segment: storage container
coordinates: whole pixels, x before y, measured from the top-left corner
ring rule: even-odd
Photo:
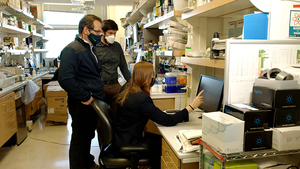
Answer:
[[[15,84],[15,78],[17,77],[13,76],[11,77],[9,77],[5,79],[0,79],[0,88],[4,88],[12,85]]]

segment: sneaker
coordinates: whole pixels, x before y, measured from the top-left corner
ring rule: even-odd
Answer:
[[[101,169],[101,167],[99,165],[95,164],[89,169]]]

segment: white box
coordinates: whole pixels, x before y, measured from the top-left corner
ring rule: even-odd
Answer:
[[[278,89],[299,89],[298,81],[296,80],[288,80],[282,81],[278,80],[262,79],[257,79],[259,78],[255,79],[255,83],[254,86],[269,87],[267,88]]]
[[[204,142],[205,142],[221,153],[226,153],[226,154],[242,152],[243,151],[244,133],[244,121],[243,121],[232,116],[221,112],[213,112],[211,113],[205,113],[203,114],[202,127],[202,138]]]
[[[296,126],[297,127],[274,128],[272,129],[273,131],[273,137],[272,144],[272,148],[278,150],[278,151],[282,151],[291,150],[300,149],[300,126]]]

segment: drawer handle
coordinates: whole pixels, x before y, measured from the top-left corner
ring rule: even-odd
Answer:
[[[168,161],[164,158],[169,156],[163,156],[163,158],[165,162],[165,163],[169,164],[167,163],[171,163],[171,164],[173,167],[172,162],[166,162]]]
[[[165,150],[166,154],[167,153],[171,150]]]
[[[10,131],[15,131],[17,129],[15,128]]]
[[[15,100],[10,101],[13,102]]]
[[[12,119],[11,122],[15,121],[15,119]]]
[[[4,112],[3,112],[5,115],[6,111],[6,104],[1,105],[4,107]]]

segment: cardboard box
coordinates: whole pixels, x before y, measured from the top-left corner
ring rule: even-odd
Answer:
[[[60,86],[49,86],[46,91],[45,93],[45,97],[47,101],[47,113],[50,114],[67,114],[67,109],[68,111],[67,104],[67,92],[63,90]]]
[[[34,17],[34,18],[38,18],[37,7],[38,6],[30,6],[30,11]]]
[[[245,136],[244,141],[245,139],[244,147],[244,151],[255,151],[260,150],[271,149],[272,147],[272,130],[260,130],[262,131],[257,131],[245,132]]]
[[[251,131],[267,129],[272,125],[269,124],[272,124],[273,116],[272,111],[269,109],[264,109],[257,107],[253,105],[241,104],[233,104],[229,105],[225,105],[224,113],[226,113],[245,121],[245,131]]]
[[[236,21],[231,22],[227,23],[229,24],[228,29],[228,38],[235,37],[236,37]]]
[[[67,106],[67,97],[48,97],[46,98],[47,102],[47,113],[50,114],[67,114],[68,111],[66,110],[68,109]]]
[[[273,137],[272,148],[273,148],[279,151],[284,151],[291,150],[300,149],[300,128],[298,125],[297,127],[293,127],[277,128],[273,128]]]
[[[244,121],[232,116],[225,113],[219,112],[214,112],[210,113],[204,113],[202,117],[202,140],[214,148],[218,151],[222,153],[226,153],[226,154],[242,152],[243,151],[244,135]]]
[[[239,160],[237,161],[230,161],[226,162],[225,167],[227,169],[257,169],[257,164],[256,164],[250,160]],[[215,161],[214,168],[215,169],[221,169],[221,165],[220,161],[216,162]]]
[[[272,126],[275,127],[282,127],[299,126],[300,124],[299,116],[300,114],[300,108],[294,108],[290,109],[275,109],[274,112],[274,118],[273,122],[274,122]]]
[[[21,29],[24,29],[25,31],[26,27],[25,22],[24,21],[20,21],[19,19],[18,23],[18,27]]]
[[[268,88],[267,87],[253,86],[252,99],[252,103],[253,105],[265,108],[280,109],[300,108],[300,89],[286,89],[280,90]]]
[[[239,20],[237,21],[236,22],[236,37],[238,37],[243,34],[243,32],[244,20]]]
[[[49,86],[46,91],[45,94],[46,99],[48,97],[65,97],[67,96],[67,92],[64,90],[59,86]]]
[[[244,15],[244,39],[262,39],[267,40],[268,38],[268,14],[264,13],[257,13],[259,14],[254,14]]]
[[[64,115],[49,114],[48,113],[46,120],[47,121],[60,122],[67,123],[68,119],[68,114]]]
[[[45,90],[46,91],[49,85],[50,86],[60,86],[58,81],[51,81],[48,83],[43,85],[43,90]]]

